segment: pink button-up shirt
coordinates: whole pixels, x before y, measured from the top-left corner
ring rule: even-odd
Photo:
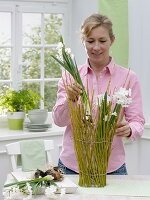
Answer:
[[[93,89],[94,91],[94,95],[96,99],[97,95],[105,93],[110,79],[111,77],[110,89],[112,92],[122,87],[124,82],[127,89],[131,88],[132,93],[131,97],[133,102],[126,108],[124,108],[125,117],[129,124],[132,131],[132,135],[128,139],[132,141],[140,137],[143,131],[144,120],[142,108],[142,104],[141,93],[140,89],[139,82],[135,73],[127,69],[115,64],[112,58],[110,63],[105,67],[98,77],[96,77],[94,71],[90,67],[88,63],[83,65],[79,66],[80,75],[84,85],[86,86],[88,79],[88,92],[92,94]],[[64,86],[62,78],[58,84],[58,88],[57,99],[56,104],[53,109],[52,114],[55,124],[62,127],[66,126],[66,129],[63,138],[62,150],[60,156],[61,160],[66,167],[74,171],[78,172],[78,167],[77,160],[75,154],[72,136],[68,104],[66,97],[66,92]],[[119,168],[125,161],[125,154],[123,142],[121,137],[115,135],[112,145],[111,155],[110,155],[107,172],[112,172]],[[129,75],[127,75],[129,71]]]

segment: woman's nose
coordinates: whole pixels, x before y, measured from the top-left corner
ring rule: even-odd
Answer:
[[[98,50],[101,48],[101,44],[97,42],[97,43],[94,44],[93,49]]]

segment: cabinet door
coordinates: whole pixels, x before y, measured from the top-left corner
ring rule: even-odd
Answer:
[[[138,141],[132,142],[128,142],[128,140],[125,144],[126,162],[125,160],[127,168],[127,170],[129,175],[138,175],[139,173],[139,157],[138,153],[139,143]]]

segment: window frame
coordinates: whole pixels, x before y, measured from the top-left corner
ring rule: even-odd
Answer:
[[[70,45],[70,33],[71,19],[70,15],[71,1],[69,0],[62,0],[56,1],[58,0],[50,1],[37,1],[34,0],[30,1],[20,2],[16,1],[10,1],[4,2],[5,1],[0,1],[0,11],[3,12],[11,12],[12,17],[11,20],[11,30],[12,34],[11,39],[11,45],[4,46],[11,48],[12,53],[11,54],[11,75],[10,80],[0,80],[0,83],[10,83],[10,87],[16,90],[20,89],[23,82],[39,82],[40,84],[40,92],[43,97],[44,97],[44,83],[54,81],[58,82],[59,78],[44,78],[44,62],[40,62],[40,78],[38,79],[22,79],[22,62],[21,64],[22,56],[22,52],[23,48],[32,47],[36,45],[23,45],[21,35],[22,37],[22,13],[35,13],[48,14],[46,13],[53,14],[62,13],[64,16],[64,22],[63,27],[62,34],[66,43]],[[56,45],[43,45],[41,41],[40,47],[42,48],[41,51],[41,59],[42,61],[43,54],[42,50],[45,47],[56,47]],[[45,104],[41,102],[41,108],[43,108]],[[38,49],[38,44],[36,46]],[[8,2],[9,2],[9,6],[8,7]]]

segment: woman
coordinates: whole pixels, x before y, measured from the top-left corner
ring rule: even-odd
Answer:
[[[81,31],[82,39],[83,44],[87,53],[87,62],[79,67],[80,75],[84,85],[86,86],[87,79],[89,83],[88,87],[88,91],[91,96],[94,89],[94,99],[97,95],[102,94],[106,91],[108,85],[108,81],[111,80],[110,86],[110,90],[113,91],[118,88],[118,89],[124,85],[127,89],[131,88],[132,93],[131,98],[132,98],[132,102],[128,107],[123,110],[125,118],[126,119],[119,122],[117,127],[112,146],[111,154],[109,160],[107,174],[117,174],[126,175],[127,173],[125,162],[125,153],[122,138],[125,137],[132,141],[136,139],[141,136],[143,130],[144,120],[142,109],[142,103],[139,82],[135,73],[131,71],[128,75],[129,70],[117,65],[113,59],[109,54],[109,50],[115,39],[112,28],[112,23],[108,17],[98,14],[93,14],[86,19],[81,27]],[[56,125],[61,126],[66,126],[66,130],[64,134],[62,149],[60,156],[59,166],[64,168],[64,173],[69,174],[73,174],[78,173],[78,166],[74,151],[72,135],[70,123],[69,111],[66,92],[63,83],[62,78],[59,82],[58,87],[57,102],[53,109],[53,118]],[[74,102],[78,101],[79,96],[82,92],[80,85],[76,84],[68,86],[68,98]]]

